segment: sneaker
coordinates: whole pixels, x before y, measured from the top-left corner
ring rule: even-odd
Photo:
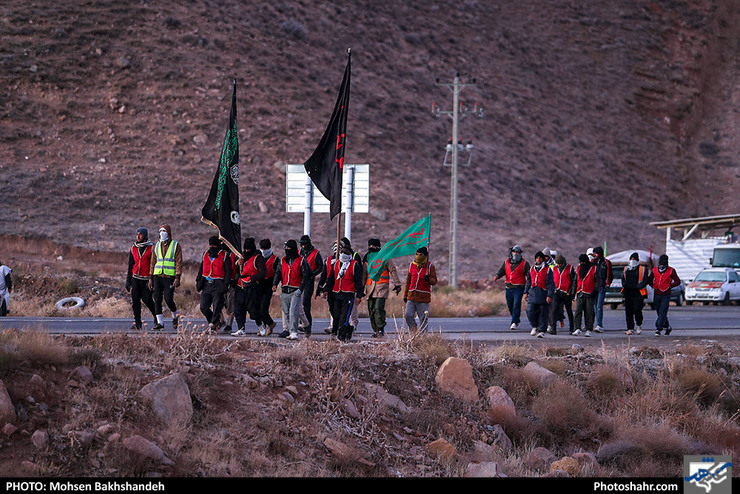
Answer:
[[[589,337],[591,336],[591,332],[587,330],[587,332],[586,330],[583,336],[588,337]]]
[[[537,335],[538,331],[538,329],[536,328],[532,328],[532,331],[531,329],[530,335],[535,336]]]
[[[278,336],[281,338],[287,338],[291,333],[287,330],[283,330]]]
[[[154,325],[152,329],[157,331],[164,330],[164,325],[158,323]]]
[[[557,333],[554,327],[548,327],[547,333],[552,335],[556,335]]]
[[[264,325],[260,325],[258,329],[257,336],[263,337],[264,336],[265,336],[266,327]]]
[[[642,331],[642,330],[641,326],[637,325],[635,329],[635,333],[636,335],[640,335]]]
[[[627,335],[631,335],[633,334],[633,330],[628,330],[624,333]]]
[[[593,330],[596,333],[603,333],[603,328],[600,326],[598,325],[594,327]]]
[[[536,336],[538,337],[536,338],[544,338],[545,334],[544,332],[538,332]]]
[[[172,320],[173,328],[175,330],[177,330],[178,326],[178,317],[174,317]]]
[[[661,329],[660,331],[659,329],[655,331],[655,335],[656,337],[660,337],[661,335]]]
[[[665,328],[665,335],[667,336],[671,333],[672,329],[672,327],[668,326],[670,327]]]
[[[297,333],[290,332],[286,337],[287,340],[297,340],[298,338],[298,337]]]
[[[272,334],[273,332],[273,330],[276,325],[276,324],[274,321],[266,327],[264,336],[268,336]]]
[[[517,330],[519,326],[520,325],[516,323],[512,323],[510,327],[510,330]]]
[[[245,336],[248,334],[243,330],[245,329],[238,329],[238,330],[231,333],[232,336]]]
[[[332,334],[332,327],[330,326],[325,328],[324,329],[325,333],[328,334]]]
[[[571,333],[572,335],[577,336],[581,336],[583,334],[581,330],[579,329],[577,329]]]

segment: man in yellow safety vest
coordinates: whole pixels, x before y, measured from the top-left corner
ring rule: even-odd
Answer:
[[[177,308],[174,301],[174,290],[179,286],[182,272],[182,252],[180,244],[172,238],[170,225],[165,224],[159,227],[159,241],[155,244],[152,254],[149,286],[153,293],[156,316],[156,321],[153,330],[164,330],[163,319],[163,301],[166,303],[172,314],[173,329],[177,330],[178,324]]]

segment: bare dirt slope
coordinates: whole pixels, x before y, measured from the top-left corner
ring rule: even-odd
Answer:
[[[442,166],[443,147],[452,132],[450,120],[430,117],[432,101],[449,110],[452,94],[433,81],[450,82],[457,72],[477,82],[462,92],[465,105],[484,104],[486,118],[462,120],[461,137],[475,139],[473,166],[460,171],[460,277],[473,280],[489,276],[512,243],[521,243],[530,255],[548,245],[573,258],[586,247],[607,242],[609,251],[662,245],[662,234],[648,222],[675,218],[738,212],[738,63],[739,21],[733,0],[709,0],[632,2],[626,0],[497,2],[467,1],[450,4],[422,1],[282,2],[222,0],[120,2],[100,0],[62,2],[6,0],[0,8],[0,231],[104,250],[127,250],[137,227],[169,223],[190,260],[199,256],[212,229],[199,221],[225,133],[232,79],[237,79],[241,154],[241,204],[244,234],[281,241],[302,234],[302,215],[284,213],[284,163],[303,163],[319,141],[334,103],[348,48],[352,48],[353,76],[346,161],[371,164],[371,214],[353,216],[353,242],[364,250],[368,235],[389,240],[422,215],[433,212],[432,254],[443,278],[447,271],[450,170]],[[319,247],[327,251],[335,230],[326,216],[314,215],[311,233]]]

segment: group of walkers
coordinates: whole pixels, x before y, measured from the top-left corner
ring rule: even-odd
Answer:
[[[521,302],[526,303],[526,314],[532,328],[530,335],[542,338],[547,334],[556,335],[558,327],[563,328],[567,313],[570,335],[590,337],[592,332],[603,333],[603,309],[606,292],[613,278],[611,262],[605,258],[603,248],[599,246],[590,249],[579,255],[577,266],[568,265],[566,258],[546,248],[536,253],[532,265],[522,257],[522,246],[516,245],[509,249],[509,255],[495,275],[494,280],[504,278],[507,307],[511,316],[510,330],[517,330],[521,323]],[[668,265],[668,256],[664,254],[659,257],[658,265],[651,269],[640,263],[639,254],[634,252],[623,272],[622,289],[624,300],[627,335],[641,334],[643,321],[642,311],[647,294],[647,286],[652,286],[654,291],[654,303],[657,313],[655,336],[669,335],[672,330],[667,315],[673,287],[678,286],[681,282],[675,270]],[[572,307],[575,299],[575,313]]]
[[[365,297],[374,338],[385,336],[386,314],[385,306],[391,290],[390,281],[396,296],[400,294],[402,287],[395,267],[390,259],[384,261],[379,278],[375,280],[369,277],[367,269],[368,255],[381,249],[380,239],[369,238],[367,253],[363,256],[354,250],[348,238],[343,237],[332,245],[332,254],[324,260],[308,235],[303,235],[297,243],[293,238],[285,241],[281,256],[274,253],[270,239],[261,239],[258,244],[251,236],[244,241],[241,257],[234,255],[218,236],[210,236],[208,247],[203,253],[196,277],[196,289],[200,294],[200,309],[208,323],[210,333],[227,332],[234,336],[248,335],[247,317],[255,322],[257,336],[271,336],[276,324],[270,313],[270,305],[273,294],[279,292],[283,326],[279,336],[291,340],[299,339],[299,332],[310,338],[313,329],[312,300],[321,297],[327,302],[332,322],[324,331],[341,341],[349,341],[359,325],[358,305]],[[131,294],[134,319],[132,329],[142,329],[142,303],[148,307],[155,319],[154,330],[164,330],[163,301],[171,312],[173,329],[178,329],[178,316],[174,296],[182,275],[182,252],[179,243],[172,239],[169,224],[159,227],[159,239],[155,244],[149,240],[147,228],[139,228],[130,251],[126,288]],[[437,283],[435,266],[429,261],[427,247],[420,247],[410,265],[404,286],[405,322],[410,331],[425,331],[427,327],[432,286]]]

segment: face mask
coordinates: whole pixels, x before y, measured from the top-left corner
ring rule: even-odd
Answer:
[[[168,234],[166,230],[161,230],[159,233],[160,241],[164,241],[163,242],[168,240]]]
[[[635,260],[630,260],[629,263],[629,268],[634,269],[638,267],[639,263],[639,261]]]
[[[260,250],[263,256],[263,257],[268,258],[272,255],[272,249],[270,248],[265,250]]]
[[[520,253],[513,253],[512,256],[511,255],[513,261],[517,262],[521,261],[522,257]]]
[[[212,258],[217,256],[220,250],[219,247],[214,246],[210,246],[208,250],[209,256],[212,257]]]
[[[371,246],[367,249],[371,252],[377,252],[381,249],[379,247],[375,246]]]
[[[339,258],[342,263],[344,263],[348,262],[352,259],[352,255],[350,254],[343,253],[339,255]]]

